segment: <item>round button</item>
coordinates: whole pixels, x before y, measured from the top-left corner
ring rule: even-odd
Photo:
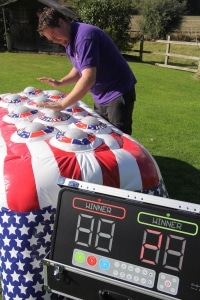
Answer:
[[[91,255],[90,254],[87,258],[87,263],[91,266],[95,266],[97,262],[97,258],[95,256]]]
[[[145,269],[143,269],[142,272],[143,275],[147,275],[148,273],[149,272]]]
[[[117,261],[116,262],[115,260],[114,265],[117,269],[120,265],[121,264]]]
[[[136,267],[135,270],[136,273],[140,273],[140,268],[138,267]]]
[[[148,285],[152,285],[152,280],[148,280]]]
[[[125,277],[125,273],[124,272],[120,272],[120,277],[123,278]]]
[[[121,267],[124,271],[125,270],[127,266],[125,265],[127,264],[123,263],[122,262]]]
[[[168,280],[165,281],[165,286],[168,287],[170,287],[171,286],[171,282]]]
[[[85,256],[83,252],[79,251],[78,251],[74,254],[74,258],[77,263],[83,263],[85,260]]]
[[[110,263],[108,259],[104,258],[100,260],[99,263],[99,267],[103,270],[108,270],[110,267]]]
[[[130,266],[129,264],[128,269],[130,272],[134,270],[133,266],[131,264]]]
[[[141,278],[141,280],[140,280],[142,284],[145,284],[146,283],[146,279],[145,278]]]
[[[118,270],[113,270],[113,274],[114,276],[118,276],[118,272],[119,274]]]
[[[136,282],[140,281],[139,280],[139,277],[138,276],[134,276],[133,280]]]
[[[131,274],[127,274],[127,276],[126,276],[128,280],[131,280],[132,279],[132,275]]]
[[[164,286],[162,284],[158,287],[162,290],[164,289]]]

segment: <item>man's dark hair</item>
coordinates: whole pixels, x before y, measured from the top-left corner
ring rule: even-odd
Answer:
[[[45,7],[42,12],[39,12],[38,15],[39,19],[38,24],[38,31],[41,36],[43,35],[43,31],[47,28],[52,28],[59,27],[59,19],[63,19],[65,22],[69,23],[69,21],[68,17],[67,17],[58,11],[53,8]]]

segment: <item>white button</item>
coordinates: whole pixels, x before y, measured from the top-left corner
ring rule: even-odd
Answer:
[[[130,266],[129,264],[128,269],[130,272],[134,270],[134,268],[131,264]]]
[[[127,266],[125,266],[127,265],[123,263],[122,265],[121,263],[121,267],[124,271],[125,270]]]
[[[132,279],[132,275],[131,274],[127,274],[127,279],[130,280]]]
[[[143,275],[147,275],[148,273],[149,272],[145,269],[143,269],[142,272]]]
[[[164,287],[165,286],[161,285],[158,287],[162,290]]]
[[[117,267],[121,266],[120,265],[120,264],[117,260],[115,263],[114,261],[114,266]]]
[[[136,267],[135,270],[136,273],[140,273],[140,268]]]
[[[134,276],[133,280],[134,278],[134,281],[138,282],[136,281],[139,281],[139,277],[138,276]]]
[[[146,279],[145,278],[141,278],[141,283],[144,284],[146,283]]]

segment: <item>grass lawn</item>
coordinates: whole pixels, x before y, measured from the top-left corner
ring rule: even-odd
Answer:
[[[155,158],[159,166],[165,182],[170,197],[176,199],[192,202],[200,203],[200,95],[200,81],[195,79],[194,73],[169,69],[156,66],[152,63],[155,58],[145,56],[143,62],[137,62],[130,58],[127,59],[138,80],[136,87],[137,95],[137,99],[133,116],[133,132],[132,136],[148,149]],[[21,91],[28,86],[33,86],[43,89],[52,89],[52,88],[37,81],[37,77],[47,76],[58,79],[65,75],[71,69],[71,64],[65,56],[42,54],[12,53],[0,53],[0,94],[10,92],[17,92]],[[92,106],[93,102],[89,93],[83,100]],[[70,91],[72,87],[61,88],[62,91]]]

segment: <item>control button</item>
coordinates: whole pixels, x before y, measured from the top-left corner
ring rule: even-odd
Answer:
[[[148,280],[148,285],[152,286],[153,282],[152,280]]]
[[[127,267],[125,263],[122,263],[121,266],[121,267],[124,271]]]
[[[113,274],[114,276],[118,276],[119,273],[118,270],[113,270]]]
[[[97,258],[95,256],[91,255],[90,254],[87,258],[87,263],[91,266],[95,266],[97,262]]]
[[[129,280],[132,280],[132,275],[131,274],[127,274],[126,278]]]
[[[149,272],[145,269],[143,269],[142,272],[143,275],[147,275],[148,273]]]
[[[170,287],[171,286],[171,282],[168,280],[165,281],[165,286],[168,287]]]
[[[103,270],[108,270],[110,267],[110,263],[108,259],[104,258],[102,258],[99,262],[99,267]]]
[[[131,265],[130,266],[129,264],[128,269],[131,273],[134,269],[135,268]]]
[[[136,282],[140,281],[139,280],[139,277],[138,276],[134,276],[133,280]]]
[[[146,283],[146,279],[145,278],[141,278],[141,280],[140,280],[143,285]]]
[[[120,272],[120,277],[123,278],[125,277],[125,273],[124,272]]]
[[[165,286],[161,285],[159,286],[160,290],[163,290],[165,288],[163,287]]]
[[[75,252],[74,258],[77,263],[83,263],[85,260],[85,256],[83,252],[79,251],[76,251],[78,252]]]
[[[116,262],[115,260],[114,265],[117,269],[120,265],[121,264],[117,261]]]
[[[140,273],[140,268],[138,267],[136,267],[135,270],[136,273]]]

